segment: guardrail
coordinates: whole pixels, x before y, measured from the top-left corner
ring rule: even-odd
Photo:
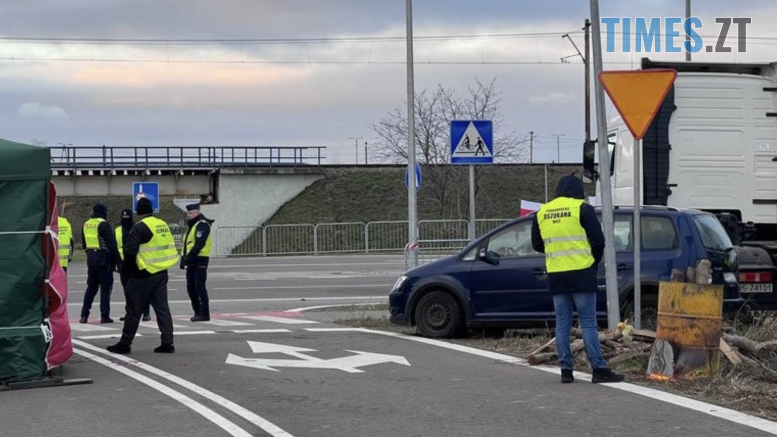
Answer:
[[[255,227],[224,226],[215,228],[215,254],[223,257],[238,256],[312,255],[342,253],[383,253],[388,252],[403,253],[408,240],[408,221],[376,221],[367,223],[360,222],[270,225]],[[418,222],[420,253],[424,258],[445,256],[458,251],[469,243],[467,220],[423,220]],[[477,237],[513,219],[485,219],[476,221]]]
[[[321,165],[324,158],[322,151],[325,147],[187,147],[133,147],[111,146],[60,146],[51,148],[51,170],[67,170],[90,169],[102,170],[123,169],[191,169],[204,168],[298,166]]]

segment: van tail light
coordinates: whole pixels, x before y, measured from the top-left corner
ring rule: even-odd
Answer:
[[[767,271],[762,272],[741,272],[739,278],[741,283],[771,283],[774,277],[773,272]]]

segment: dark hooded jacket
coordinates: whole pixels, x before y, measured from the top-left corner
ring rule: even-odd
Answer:
[[[582,270],[554,273],[548,274],[548,289],[551,294],[586,292],[594,292],[598,291],[597,278],[598,265],[602,258],[605,244],[603,232],[594,208],[587,203],[582,203],[580,209],[580,224],[584,228],[591,246],[594,263],[591,267]],[[556,198],[563,197],[578,199],[585,199],[585,194],[582,182],[575,176],[569,175],[561,178],[556,191]],[[532,226],[532,243],[535,250],[544,254],[545,249],[536,214],[534,215]]]

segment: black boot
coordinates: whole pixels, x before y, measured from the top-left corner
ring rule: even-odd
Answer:
[[[150,314],[144,314],[142,317],[142,321],[146,322],[151,321],[151,317]]]
[[[109,346],[106,348],[109,352],[119,354],[127,354],[131,353],[131,348],[130,346],[120,342],[119,342],[114,345]]]
[[[613,383],[622,382],[625,376],[614,373],[610,369],[606,368],[600,368],[598,369],[594,369],[593,372],[592,383]]]
[[[158,347],[154,349],[154,353],[173,353],[175,352],[175,348],[173,344],[167,344],[163,343]]]
[[[205,315],[196,315],[191,318],[190,317],[190,321],[195,322],[210,321],[210,317]]]
[[[561,382],[564,383],[573,383],[574,379],[573,370],[569,369],[562,369],[561,372]]]

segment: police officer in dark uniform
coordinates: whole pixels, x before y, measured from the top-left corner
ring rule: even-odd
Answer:
[[[168,269],[178,263],[179,257],[170,229],[164,221],[153,216],[153,209],[150,199],[142,198],[137,201],[136,208],[140,221],[133,226],[124,244],[124,264],[129,274],[128,287],[126,293],[128,299],[127,312],[120,341],[106,348],[110,353],[127,354],[131,352],[131,346],[137,331],[143,311],[150,304],[155,310],[158,326],[161,333],[161,345],[154,349],[154,353],[173,353],[175,350],[173,342],[173,323],[169,306],[167,289],[168,277]]]
[[[85,292],[83,305],[80,316],[79,323],[87,323],[93,301],[99,288],[100,292],[100,301],[101,323],[114,323],[110,316],[110,299],[113,282],[113,272],[120,261],[120,257],[112,227],[107,221],[107,207],[101,204],[94,204],[92,217],[83,225],[82,242],[87,255],[87,287]]]
[[[127,306],[125,306],[125,314],[129,312],[127,308],[129,300],[127,297],[127,291],[129,278],[130,274],[124,266],[124,257],[123,248],[124,236],[128,236],[135,223],[133,219],[133,213],[131,209],[123,209],[120,216],[121,219],[119,224],[115,230],[115,235],[119,253],[122,260],[119,270],[120,276],[120,280],[125,296],[125,301],[127,302]],[[144,321],[150,321],[151,319],[149,306],[146,306],[142,319]],[[120,321],[125,321],[126,315],[120,318]]]
[[[207,219],[200,211],[199,204],[187,204],[188,229],[183,242],[183,254],[180,267],[186,270],[187,290],[195,315],[190,319],[192,322],[209,321],[210,317],[209,301],[206,287],[207,271],[212,245],[211,227],[214,220]]]

